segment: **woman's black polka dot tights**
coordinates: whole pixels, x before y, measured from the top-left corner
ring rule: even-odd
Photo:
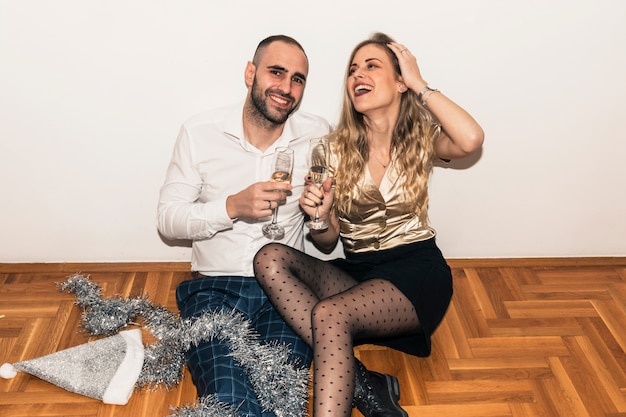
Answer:
[[[347,274],[328,263],[281,244],[271,243],[262,248],[255,257],[254,266],[256,277],[267,296],[290,327],[314,350],[314,384],[313,413],[315,417],[326,416],[351,416],[354,385],[354,365],[353,342],[354,338],[395,336],[415,331],[419,326],[417,315],[410,301],[390,282],[382,279],[374,279],[359,283]]]

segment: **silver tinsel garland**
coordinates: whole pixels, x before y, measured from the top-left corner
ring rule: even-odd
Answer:
[[[176,414],[168,417],[238,417],[237,410],[230,405],[219,401],[212,395],[200,398],[196,405],[183,407],[176,409]]]
[[[181,320],[178,316],[163,307],[153,305],[146,297],[127,298],[115,297],[104,299],[100,287],[82,274],[75,274],[59,285],[59,289],[76,294],[76,304],[83,308],[82,322],[85,329],[90,335],[113,335],[129,325],[140,325],[148,329],[159,340],[146,348],[142,370],[136,385],[140,388],[162,385],[169,389],[179,384],[185,362],[184,352],[194,345],[216,338],[226,343],[233,357],[246,371],[262,408],[273,412],[279,417],[300,417],[305,415],[308,390],[309,371],[289,359],[290,350],[287,346],[277,343],[263,343],[244,316],[234,311],[206,312],[195,318]],[[176,409],[172,417],[235,417],[237,410],[209,396],[198,399],[198,404]]]

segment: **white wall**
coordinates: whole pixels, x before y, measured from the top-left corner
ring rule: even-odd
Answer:
[[[626,256],[626,163],[626,2],[621,0],[553,1],[458,0],[430,1],[363,0],[271,3],[255,1],[72,0],[34,1],[0,0],[0,262],[117,261],[188,261],[189,247],[165,245],[155,229],[155,211],[159,190],[180,123],[189,116],[207,108],[240,100],[244,94],[243,69],[260,38],[277,33],[290,34],[302,42],[312,63],[303,108],[336,122],[344,65],[353,46],[374,31],[383,30],[408,46],[418,58],[424,78],[468,109],[484,127],[487,139],[480,157],[436,169],[431,186],[431,221],[439,233],[439,243],[447,257]]]

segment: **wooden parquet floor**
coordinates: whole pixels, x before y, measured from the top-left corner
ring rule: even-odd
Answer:
[[[626,258],[580,258],[576,259],[474,260],[452,260],[455,294],[448,313],[433,338],[433,354],[428,358],[417,358],[388,349],[370,345],[358,347],[356,353],[369,368],[397,375],[401,385],[401,403],[411,417],[626,417]],[[74,304],[75,296],[59,291],[55,285],[78,271],[102,286],[104,295],[134,296],[145,293],[154,303],[176,311],[174,296],[177,284],[189,276],[187,263],[132,263],[128,264],[0,264],[0,363],[30,359],[85,343],[90,339],[79,329],[81,309]],[[136,391],[126,406],[108,405],[64,390],[30,375],[21,373],[12,380],[0,380],[0,417],[106,417],[164,417],[171,414],[170,406],[190,404],[195,400],[195,388],[187,372],[179,386],[171,390]],[[353,417],[362,416],[355,410]]]

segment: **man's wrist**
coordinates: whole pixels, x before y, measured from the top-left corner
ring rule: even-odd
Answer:
[[[233,222],[237,220],[238,216],[238,214],[236,210],[237,204],[233,201],[234,197],[235,196],[231,195],[226,198],[225,205],[226,213],[228,216]]]

